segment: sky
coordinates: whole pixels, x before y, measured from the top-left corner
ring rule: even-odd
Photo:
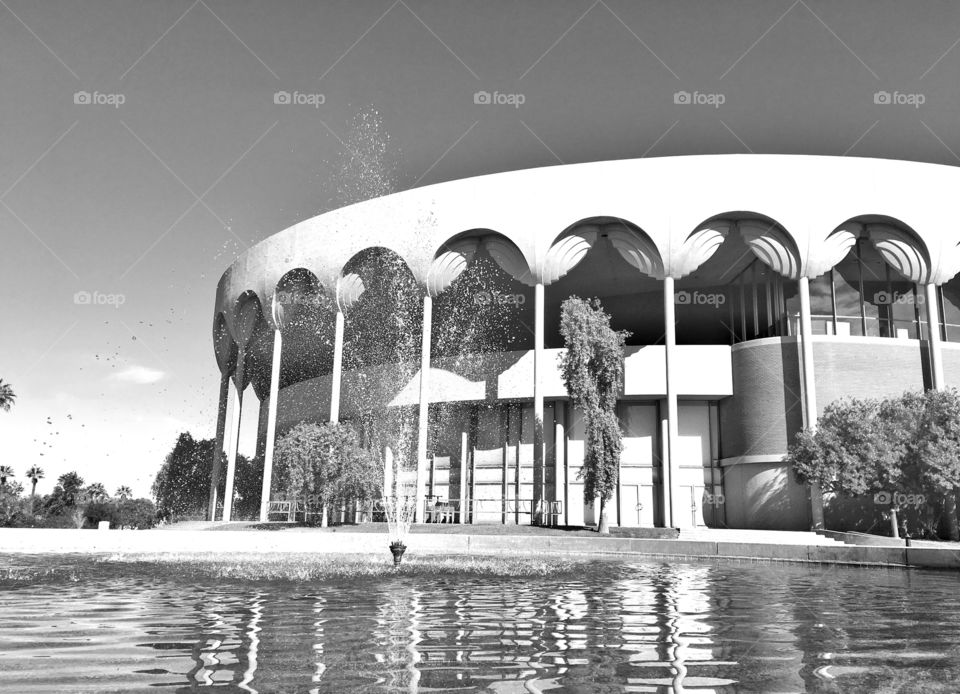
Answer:
[[[311,2],[226,0],[0,0],[0,274],[5,298],[0,326],[0,378],[14,386],[18,401],[9,413],[0,412],[0,456],[19,476],[36,463],[47,472],[37,491],[48,494],[59,474],[76,469],[86,480],[146,494],[165,455],[183,430],[203,439],[214,435],[219,380],[211,340],[215,289],[220,276],[241,252],[273,233],[337,205],[337,170],[354,117],[364,108],[377,111],[396,155],[398,190],[514,169],[611,159],[718,153],[791,153],[893,158],[960,165],[960,2],[776,0],[635,2],[624,0],[352,0]],[[254,452],[257,402],[247,397],[240,452]]]

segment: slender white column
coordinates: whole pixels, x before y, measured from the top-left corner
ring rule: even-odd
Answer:
[[[681,511],[682,505],[678,491],[679,447],[678,406],[672,371],[675,360],[676,336],[674,292],[674,278],[667,276],[664,280],[665,348],[665,371],[667,422],[666,458],[663,465],[665,498],[664,511],[664,520],[667,527],[686,527],[690,525],[688,516]]]
[[[943,390],[945,385],[940,328],[940,322],[937,289],[935,283],[927,283],[925,287],[925,301],[927,308],[928,330],[933,388],[937,390]]]
[[[670,471],[668,463],[669,457],[669,436],[667,416],[667,403],[665,398],[658,402],[658,428],[660,440],[661,456],[660,474],[662,521],[664,527],[672,527],[672,508],[670,502]]]
[[[946,388],[944,373],[942,353],[942,344],[940,330],[940,320],[937,288],[934,283],[927,283],[925,287],[925,301],[927,308],[927,314],[932,384],[934,390],[942,390]],[[944,498],[944,512],[946,519],[949,539],[956,541],[960,536],[960,523],[957,516],[957,495],[948,493]]]
[[[544,495],[544,466],[545,462],[544,439],[544,397],[543,393],[544,323],[544,285],[539,281],[535,286],[534,341],[534,400],[533,505],[531,511],[531,524],[536,525],[542,523],[541,514]]]
[[[427,474],[426,465],[428,437],[429,401],[429,375],[431,356],[432,306],[432,299],[428,292],[423,299],[422,339],[420,379],[418,432],[415,523],[425,521],[424,515],[425,479]]]
[[[569,485],[567,471],[566,448],[565,417],[566,403],[562,401],[554,401],[554,447],[555,475],[554,479],[555,487],[555,500],[562,502],[563,524],[568,525],[568,501]],[[556,517],[555,523],[559,525],[562,519]]]
[[[221,460],[224,449],[224,441],[228,402],[230,377],[228,373],[221,373],[220,387],[218,403],[218,415],[216,429],[216,442],[211,477],[211,482],[209,498],[209,521],[216,521],[216,509],[218,497],[218,489],[222,465]]]
[[[342,311],[338,309],[336,313],[335,322],[335,332],[333,366],[331,376],[331,395],[329,419],[330,423],[337,423],[339,419],[340,393],[341,389],[342,367],[344,332],[344,316]]]
[[[459,503],[459,520],[460,524],[465,524],[467,517],[467,475],[468,473],[467,462],[469,454],[469,431],[461,431],[460,466]]]
[[[244,381],[243,366],[243,351],[241,350],[238,356],[237,379],[241,386],[233,384],[231,405],[232,409],[229,439],[227,451],[227,467],[222,520],[227,521],[232,520],[232,508],[234,493],[234,486],[236,467],[236,460],[239,442],[239,433],[241,418],[243,393],[240,389]]]
[[[268,416],[264,455],[264,467],[261,496],[260,517],[261,522],[267,522],[270,499],[274,454],[280,373],[282,354],[282,334],[278,328],[274,333],[274,337],[268,410]]]
[[[812,431],[816,430],[818,413],[817,409],[814,365],[809,287],[809,281],[807,277],[801,277],[798,282],[800,301],[800,333],[802,361],[802,373],[804,388],[804,419],[806,427]],[[813,529],[822,529],[824,525],[823,504],[822,494],[819,484],[813,482],[810,486],[811,504],[811,520]]]

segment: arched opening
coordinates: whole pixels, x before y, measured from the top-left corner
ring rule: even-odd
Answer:
[[[533,290],[504,268],[493,255],[502,255],[508,248],[516,262],[525,264],[518,248],[506,237],[492,230],[478,229],[462,233],[448,241],[438,253],[438,258],[449,249],[465,243],[471,248],[472,257],[463,269],[434,299],[431,354],[438,358],[533,349],[533,336],[530,328],[533,324]]]
[[[344,370],[387,364],[415,363],[420,358],[423,291],[403,258],[393,251],[380,247],[371,247],[360,252],[344,265],[342,275],[355,274],[360,277],[365,288],[346,318],[344,350]]]
[[[283,338],[283,348],[279,387],[284,388],[292,384],[316,378],[331,371],[333,359],[333,327],[336,308],[332,293],[325,290],[312,272],[303,268],[296,268],[284,274],[277,284],[275,291],[276,312]]]
[[[627,246],[639,245],[649,248],[646,253],[632,255],[638,265],[646,267],[642,258],[657,251],[644,231],[627,221],[611,217],[595,217],[577,222],[559,235],[554,243],[580,230],[588,230],[596,234],[594,241],[589,249],[572,268],[545,290],[545,344],[547,348],[563,348],[563,340],[560,330],[561,304],[569,297],[598,298],[611,318],[612,327],[616,330],[628,330],[627,346],[663,343],[663,281],[647,274],[627,259]]]
[[[850,219],[837,227],[855,233],[856,241],[847,255],[826,273],[810,281],[812,327],[814,334],[820,334],[919,339],[925,337],[926,325],[923,287],[918,283],[929,267],[924,244],[908,226],[899,220],[877,215],[862,215]],[[792,318],[799,314],[799,300],[794,291],[787,294],[787,311]],[[795,320],[790,320],[791,335],[796,331]],[[891,264],[899,255],[903,261]]]

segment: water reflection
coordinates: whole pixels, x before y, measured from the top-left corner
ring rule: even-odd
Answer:
[[[89,691],[136,691],[165,686],[181,692],[211,687],[240,692],[429,692],[438,691],[545,692],[611,691],[617,692],[849,691],[922,682],[922,691],[952,691],[959,676],[960,606],[955,575],[942,573],[721,564],[650,563],[599,564],[575,577],[522,579],[367,579],[344,583],[193,583],[172,578],[145,580],[118,566],[100,580],[0,586],[0,689],[7,691],[75,690],[81,680]]]

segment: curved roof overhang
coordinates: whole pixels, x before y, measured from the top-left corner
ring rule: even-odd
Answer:
[[[721,241],[716,224],[706,224],[707,220],[737,221],[729,211],[743,210],[745,219],[757,215],[776,222],[777,232],[750,245],[765,262],[781,262],[783,274],[814,277],[842,259],[855,227],[849,221],[866,216],[901,221],[911,232],[899,238],[881,226],[869,235],[886,248],[888,257],[910,255],[909,242],[921,247],[912,252],[928,262],[922,273],[927,282],[944,283],[960,271],[960,229],[956,229],[960,168],[905,161],[824,156],[743,154],[690,156],[609,161],[521,170],[446,182],[381,197],[316,216],[269,237],[241,255],[223,274],[217,289],[215,316],[223,313],[229,333],[236,338],[240,325],[237,300],[247,291],[257,294],[268,324],[274,320],[270,308],[277,283],[293,266],[311,270],[325,287],[338,287],[345,264],[358,252],[373,246],[389,249],[401,257],[427,292],[443,291],[474,251],[470,243],[449,246],[467,230],[490,230],[509,243],[514,264],[526,263],[527,280],[550,282],[558,272],[556,263],[582,255],[582,244],[590,241],[589,228],[558,253],[555,247],[576,220],[621,220],[627,227],[643,230],[638,248],[655,272],[679,278],[696,268],[696,259]],[[746,239],[762,237],[762,230],[746,224],[740,230]],[[720,237],[731,227],[719,228]]]

